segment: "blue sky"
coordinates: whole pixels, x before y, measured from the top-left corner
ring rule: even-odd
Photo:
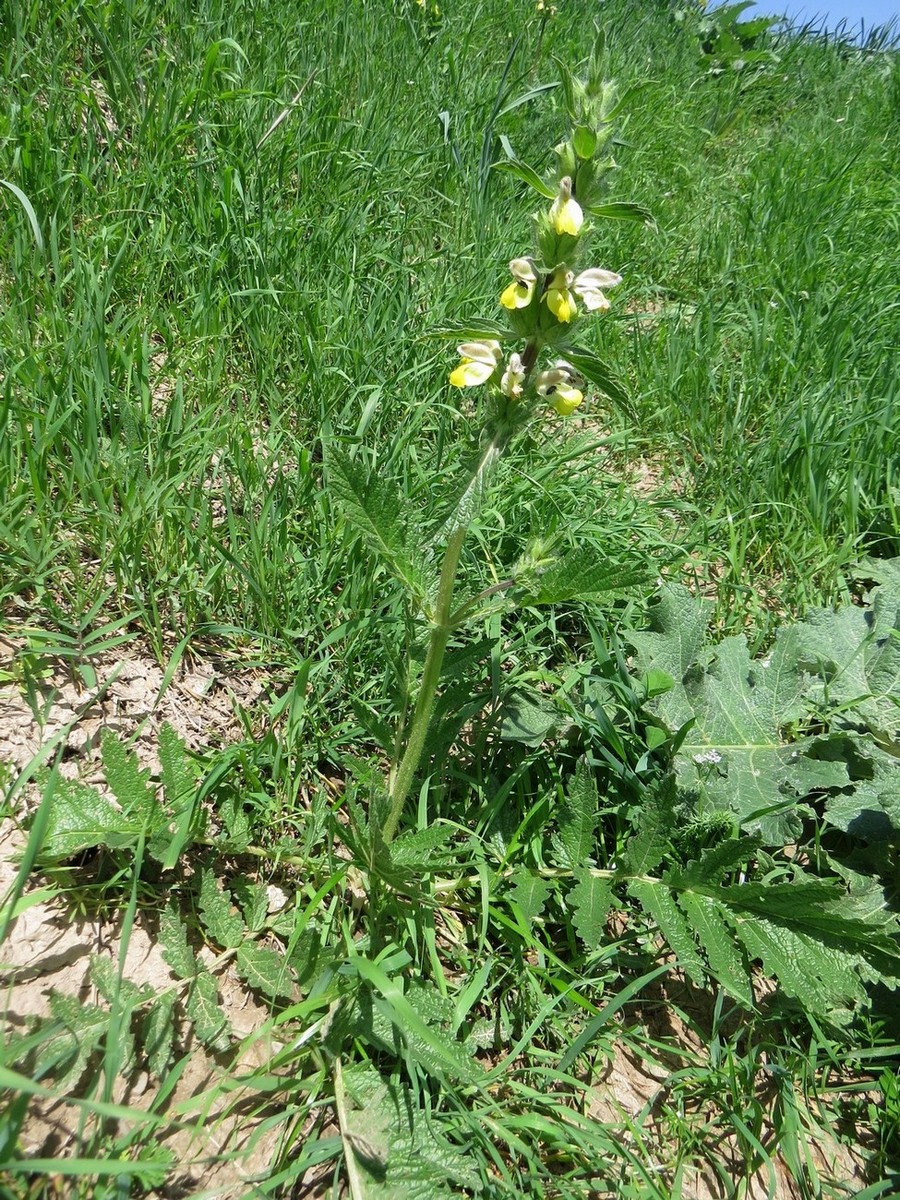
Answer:
[[[900,25],[900,0],[780,0],[757,0],[755,8],[744,13],[744,20],[756,15],[788,13],[798,23],[814,20],[820,25],[822,16],[827,28],[832,29],[845,19],[849,29],[859,29],[861,19],[865,24],[866,29],[886,24],[893,19]],[[718,7],[717,2],[710,2],[709,8]]]

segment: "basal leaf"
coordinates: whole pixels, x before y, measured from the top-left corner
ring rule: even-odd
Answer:
[[[668,886],[664,883],[658,883],[645,880],[632,880],[629,885],[629,893],[637,899],[645,911],[656,924],[687,973],[695,983],[702,984],[705,977],[704,965],[696,948],[687,921],[676,905]]]
[[[580,867],[573,872],[577,881],[567,894],[567,904],[572,913],[573,924],[577,934],[588,952],[593,952],[605,942],[607,917],[613,900],[612,886],[609,880],[591,874],[589,867]]]
[[[161,912],[159,927],[159,938],[162,949],[162,956],[179,979],[192,979],[198,970],[197,959],[188,943],[186,929],[174,905],[170,903]]]
[[[166,991],[159,994],[145,1014],[141,1027],[141,1046],[151,1072],[157,1079],[162,1079],[173,1057],[173,1046],[175,1033],[173,1016],[176,997],[175,991]]]
[[[137,817],[123,812],[94,788],[75,781],[60,780],[53,794],[41,854],[43,860],[64,860],[90,847],[128,848],[135,845],[143,828],[143,822]]]
[[[216,980],[204,966],[195,977],[189,990],[187,1002],[187,1013],[193,1024],[195,1034],[204,1045],[217,1052],[223,1052],[231,1048],[230,1028],[220,1006]]]
[[[508,893],[509,899],[516,904],[526,921],[530,923],[540,916],[546,902],[553,889],[551,882],[526,870],[519,870],[512,877],[513,884]]]
[[[753,1007],[753,996],[749,976],[734,941],[731,929],[727,926],[715,901],[709,897],[687,892],[678,895],[678,902],[682,907],[692,932],[706,955],[710,971],[727,992],[747,1008]]]
[[[124,813],[137,819],[149,833],[164,821],[164,815],[155,790],[149,783],[150,769],[139,769],[136,754],[127,751],[122,741],[114,734],[104,730],[100,740],[105,779]]]
[[[210,868],[202,868],[200,874],[201,878],[199,905],[207,934],[219,947],[230,948],[238,947],[245,939],[247,932],[243,919],[232,904],[230,895],[219,887],[216,875]]]
[[[294,990],[291,971],[283,957],[274,950],[249,943],[238,946],[236,962],[239,974],[250,987],[273,999],[283,998],[289,1000],[294,999]]]
[[[729,917],[750,956],[760,960],[766,973],[777,981],[785,992],[799,1001],[809,1013],[835,1016],[849,1009],[864,997],[861,982],[855,968],[859,960],[855,955],[819,941],[807,934],[767,920],[757,915],[750,917],[730,913]]]
[[[571,868],[581,867],[593,863],[596,849],[599,797],[594,773],[583,758],[578,761],[575,774],[567,789],[566,798],[557,818],[557,832],[553,835],[552,842],[560,866]]]

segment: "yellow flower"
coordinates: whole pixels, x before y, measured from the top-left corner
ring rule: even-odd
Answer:
[[[621,276],[613,272],[597,268],[592,268],[582,272],[574,279],[573,290],[583,300],[585,307],[588,311],[606,311],[610,306],[609,302],[602,289],[616,287],[622,280]]]
[[[514,352],[510,357],[505,371],[502,377],[500,386],[503,394],[512,399],[518,399],[522,393],[522,387],[525,377],[525,372],[520,355]]]
[[[510,261],[509,268],[515,279],[503,292],[500,298],[501,304],[506,308],[512,310],[526,307],[531,303],[537,280],[537,276],[531,260],[524,258],[520,258]]]
[[[575,297],[571,289],[574,280],[573,273],[569,271],[564,263],[555,268],[548,288],[544,297],[549,309],[560,322],[569,323],[577,313],[577,309]]]
[[[501,359],[501,344],[495,340],[470,342],[462,344],[457,348],[462,360],[449,376],[449,382],[454,386],[462,388],[476,386],[484,383],[494,374]]]
[[[564,176],[560,181],[559,192],[550,209],[549,218],[551,224],[558,235],[566,234],[577,236],[581,229],[584,221],[584,216],[581,207],[572,194],[572,182],[570,176]]]
[[[544,371],[536,378],[535,385],[538,394],[549,399],[551,405],[561,416],[570,416],[583,400],[583,393],[573,384],[574,374],[572,367],[560,360],[554,368]]]

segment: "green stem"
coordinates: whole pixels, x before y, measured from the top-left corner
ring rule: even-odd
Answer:
[[[381,834],[385,842],[390,843],[396,833],[404,804],[408,795],[423,752],[446,647],[452,631],[451,613],[453,592],[460,555],[467,530],[464,525],[452,533],[448,542],[442,566],[433,627],[408,741],[390,793],[391,808]]]

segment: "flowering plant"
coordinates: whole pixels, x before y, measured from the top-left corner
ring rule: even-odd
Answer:
[[[512,156],[494,166],[519,176],[547,202],[536,214],[536,250],[509,261],[510,280],[498,298],[507,326],[485,326],[485,333],[468,330],[458,345],[459,360],[448,377],[452,387],[485,390],[487,418],[478,462],[434,540],[445,547],[436,590],[420,578],[406,546],[410,530],[398,526],[399,503],[388,498],[382,484],[362,495],[345,463],[336,467],[347,514],[357,513],[357,529],[391,564],[430,624],[428,646],[409,727],[402,718],[395,743],[397,751],[386,781],[388,811],[380,835],[389,844],[397,832],[403,808],[424,753],[446,647],[454,631],[477,612],[481,599],[512,588],[518,580],[508,579],[455,610],[452,596],[464,540],[496,463],[518,433],[549,407],[562,417],[570,417],[581,405],[590,382],[615,400],[622,397],[621,389],[604,363],[591,352],[570,341],[581,320],[610,310],[607,293],[623,281],[614,270],[581,263],[583,249],[593,227],[592,218],[649,219],[644,209],[631,203],[601,201],[605,175],[616,165],[608,153],[617,107],[614,85],[602,78],[603,42],[598,38],[584,81],[563,70],[562,86],[573,132],[555,148],[556,170],[549,181]],[[529,603],[584,597],[629,582],[582,558],[556,574],[556,585],[529,596]],[[530,563],[523,563],[521,574],[527,577]]]

